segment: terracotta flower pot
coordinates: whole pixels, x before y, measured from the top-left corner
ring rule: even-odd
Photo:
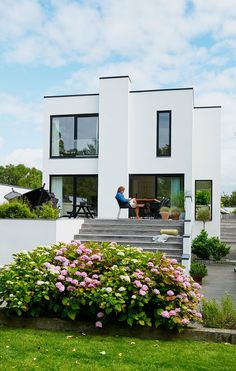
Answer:
[[[162,212],[160,212],[160,214],[163,220],[168,220],[169,216],[169,212],[167,211],[168,212],[164,211]]]

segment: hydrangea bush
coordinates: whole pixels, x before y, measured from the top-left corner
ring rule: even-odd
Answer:
[[[96,327],[102,327],[106,322],[125,321],[131,326],[137,324],[144,326],[164,327],[168,329],[174,329],[183,327],[193,321],[201,321],[201,315],[197,308],[202,296],[199,290],[201,286],[189,276],[185,274],[182,266],[174,259],[169,259],[163,255],[145,252],[133,247],[104,243],[100,244],[93,242],[81,244],[80,241],[73,241],[68,244],[62,243],[48,247],[39,247],[30,252],[22,252],[15,255],[14,262],[3,267],[0,273],[0,301],[10,313],[32,317],[41,316],[56,316],[62,318],[93,320]]]

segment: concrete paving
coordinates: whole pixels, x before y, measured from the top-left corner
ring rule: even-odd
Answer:
[[[236,305],[236,273],[234,270],[235,264],[213,263],[208,265],[207,264],[208,272],[208,276],[203,278],[202,287],[202,291],[203,295],[207,298],[214,298],[219,302],[221,298],[226,293],[232,296],[234,302]]]

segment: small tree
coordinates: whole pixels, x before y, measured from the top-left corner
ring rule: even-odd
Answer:
[[[205,223],[210,220],[210,211],[208,207],[201,207],[197,212],[197,220],[202,221],[203,223],[203,230],[205,230]]]

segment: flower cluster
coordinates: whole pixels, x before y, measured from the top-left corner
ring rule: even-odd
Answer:
[[[60,317],[81,318],[93,320],[97,328],[110,321],[125,321],[130,325],[137,324],[145,326],[160,326],[172,329],[187,326],[190,322],[201,320],[201,314],[197,309],[202,296],[200,292],[200,285],[194,282],[190,276],[186,275],[182,266],[174,259],[169,259],[163,255],[143,252],[139,249],[127,246],[118,245],[114,242],[100,244],[92,242],[83,244],[78,241],[73,241],[67,245],[63,243],[41,250],[41,260],[38,256],[40,250],[28,254],[22,261],[16,256],[18,263],[17,269],[15,262],[8,266],[4,267],[0,274],[0,283],[3,288],[1,295],[2,299],[8,309],[18,314],[27,313],[31,316],[40,315],[56,315]]]

